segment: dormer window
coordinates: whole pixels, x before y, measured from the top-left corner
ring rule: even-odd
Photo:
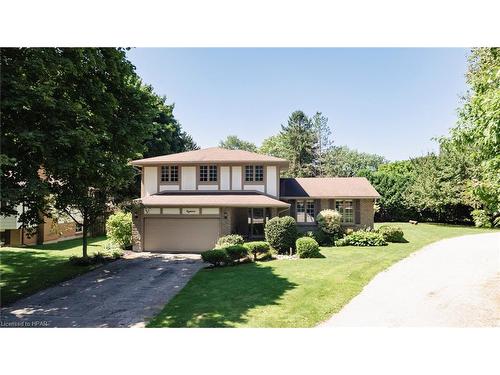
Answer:
[[[245,181],[248,182],[260,182],[264,180],[264,167],[261,165],[249,165],[245,166]]]
[[[178,166],[161,166],[160,181],[163,182],[178,182],[179,178],[179,175]]]
[[[202,182],[217,182],[217,177],[218,175],[217,170],[217,166],[215,165],[201,165],[199,169],[199,181]]]

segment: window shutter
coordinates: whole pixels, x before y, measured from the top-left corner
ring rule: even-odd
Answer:
[[[315,218],[321,210],[322,209],[321,206],[321,201],[320,199],[316,199],[315,201],[314,199],[315,207],[314,205],[315,209]]]
[[[355,199],[354,202],[354,212],[355,224],[360,224],[361,220],[360,215],[360,201],[359,199]]]
[[[329,209],[335,209],[335,203],[334,199],[329,199]]]

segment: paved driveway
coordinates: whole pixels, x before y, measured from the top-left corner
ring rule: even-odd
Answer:
[[[378,275],[365,287],[363,291],[339,312],[320,326],[437,326],[460,327],[492,327],[500,325],[500,233],[485,234],[464,236],[440,241],[430,245],[398,263]]]
[[[145,321],[158,313],[162,308],[190,279],[203,265],[198,255],[175,255],[140,253],[114,262],[54,287],[49,288],[31,296],[18,301],[1,311],[1,319],[3,326],[93,327],[139,327],[145,325]]]

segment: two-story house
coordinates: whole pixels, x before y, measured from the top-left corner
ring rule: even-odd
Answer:
[[[237,233],[250,240],[263,238],[265,222],[275,216],[293,215],[301,229],[308,230],[315,227],[315,216],[323,208],[334,208],[342,212],[345,226],[373,227],[374,201],[380,196],[365,178],[280,178],[280,171],[288,167],[289,161],[275,157],[245,151],[216,148],[208,148],[200,150],[136,160],[131,164],[141,169],[141,209],[133,215],[133,250],[138,251],[198,252],[212,248],[220,236]]]

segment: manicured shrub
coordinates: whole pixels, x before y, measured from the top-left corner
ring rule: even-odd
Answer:
[[[393,225],[382,225],[382,226],[378,228],[377,232],[381,234],[385,241],[390,242],[404,242],[405,240],[403,231],[401,227]]]
[[[342,215],[338,211],[329,209],[325,209],[318,213],[316,217],[316,221],[318,225],[319,229],[320,229],[326,233],[331,235],[335,235],[339,233],[341,228],[342,219]]]
[[[297,255],[301,258],[314,258],[321,257],[319,250],[319,245],[314,238],[307,237],[303,237],[296,240],[296,245]]]
[[[314,231],[310,231],[306,232],[305,236],[308,237],[312,238],[316,240],[320,246],[332,246],[334,241],[333,235],[328,234],[323,231],[324,230],[318,229]]]
[[[248,242],[243,245],[247,248],[248,252],[252,254],[253,256],[254,261],[256,260],[258,255],[267,254],[270,250],[270,246],[267,242],[263,241],[255,241],[251,242]]]
[[[230,260],[228,256],[226,251],[223,249],[212,249],[214,250],[210,250],[202,252],[201,255],[203,261],[211,264],[216,267],[225,265],[230,262]]]
[[[132,217],[131,213],[117,212],[109,217],[106,222],[106,235],[108,236],[109,240],[115,243],[122,248],[129,246],[132,242]]]
[[[493,226],[491,220],[490,216],[488,214],[485,210],[481,210],[477,209],[471,212],[472,217],[475,225],[477,227],[490,228]]]
[[[227,235],[219,238],[215,246],[216,249],[219,249],[234,245],[242,245],[244,244],[244,240],[242,236],[237,234],[230,234],[232,235]]]
[[[336,246],[381,246],[388,245],[381,234],[376,232],[370,231],[365,231],[361,230],[352,233],[352,234],[344,236],[343,238],[335,242]]]
[[[285,253],[295,248],[295,242],[298,236],[296,223],[294,219],[288,215],[284,217],[276,217],[269,220],[265,226],[265,236],[267,241],[271,247],[273,249],[280,253]]]
[[[244,246],[239,244],[237,245],[228,246],[223,249],[222,250],[226,252],[228,258],[233,262],[237,261],[248,256],[248,249]]]

